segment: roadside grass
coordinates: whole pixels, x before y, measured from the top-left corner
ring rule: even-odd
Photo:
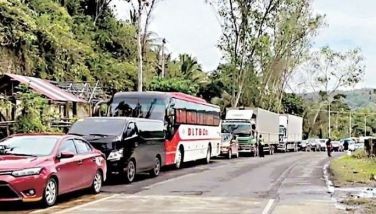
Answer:
[[[359,150],[354,153],[350,156],[343,156],[331,161],[330,169],[335,186],[365,186],[376,185],[376,159],[366,157],[364,150]]]

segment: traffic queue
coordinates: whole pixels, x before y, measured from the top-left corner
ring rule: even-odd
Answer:
[[[96,116],[79,120],[71,126],[67,134],[38,134],[14,135],[0,141],[0,202],[9,201],[35,202],[39,201],[48,207],[54,205],[59,195],[82,189],[88,189],[95,194],[100,192],[103,184],[107,178],[118,177],[126,183],[134,182],[137,173],[148,172],[152,178],[158,176],[163,166],[173,166],[177,169],[181,168],[185,162],[198,161],[208,164],[213,157],[224,156],[230,159],[244,152],[253,157],[265,152],[271,155],[276,151],[296,151],[302,139],[302,119],[295,116],[281,115],[258,108],[248,108],[228,109],[225,120],[221,121],[220,112],[220,107],[208,103],[203,99],[181,93],[171,92],[121,92],[114,95],[110,101],[100,103],[106,105],[107,112],[103,115],[95,111]],[[104,108],[96,106],[96,110]]]

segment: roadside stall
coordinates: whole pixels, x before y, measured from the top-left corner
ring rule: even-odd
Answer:
[[[54,115],[51,120],[49,125],[58,128],[64,128],[69,127],[72,121],[78,118],[88,117],[91,113],[91,109],[90,104],[86,101],[52,84],[47,80],[31,77],[7,73],[0,77],[0,96],[4,103],[9,103],[9,105],[0,109],[0,129],[6,129],[4,133],[8,134],[11,132],[11,128],[17,116],[22,115],[21,109],[19,107],[21,102],[19,98],[20,90],[20,85],[25,85],[33,92],[39,95],[47,100],[48,112],[43,112],[43,114],[49,114]]]

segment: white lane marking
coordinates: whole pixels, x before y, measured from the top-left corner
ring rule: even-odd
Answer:
[[[69,213],[75,210],[91,205],[104,201],[108,200],[115,197],[119,196],[119,194],[117,194],[104,198],[100,199],[90,202],[80,205],[70,208],[60,211],[54,213],[56,214],[65,213]]]
[[[267,204],[262,213],[263,214],[268,214],[272,207],[274,203],[275,199],[270,199]]]

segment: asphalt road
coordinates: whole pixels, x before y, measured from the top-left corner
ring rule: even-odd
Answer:
[[[323,165],[329,161],[324,152],[301,152],[295,153],[278,154],[261,159],[244,157],[231,160],[218,159],[207,165],[198,165],[194,163],[187,164],[184,169],[179,170],[165,169],[158,178],[151,179],[146,175],[140,175],[135,183],[126,186],[120,181],[111,181],[104,188],[102,194],[95,196],[85,195],[85,193],[77,193],[63,197],[59,204],[52,208],[42,210],[36,205],[0,205],[0,210],[6,210],[13,213],[138,213],[252,213],[305,213],[339,213],[329,194],[323,178]]]

